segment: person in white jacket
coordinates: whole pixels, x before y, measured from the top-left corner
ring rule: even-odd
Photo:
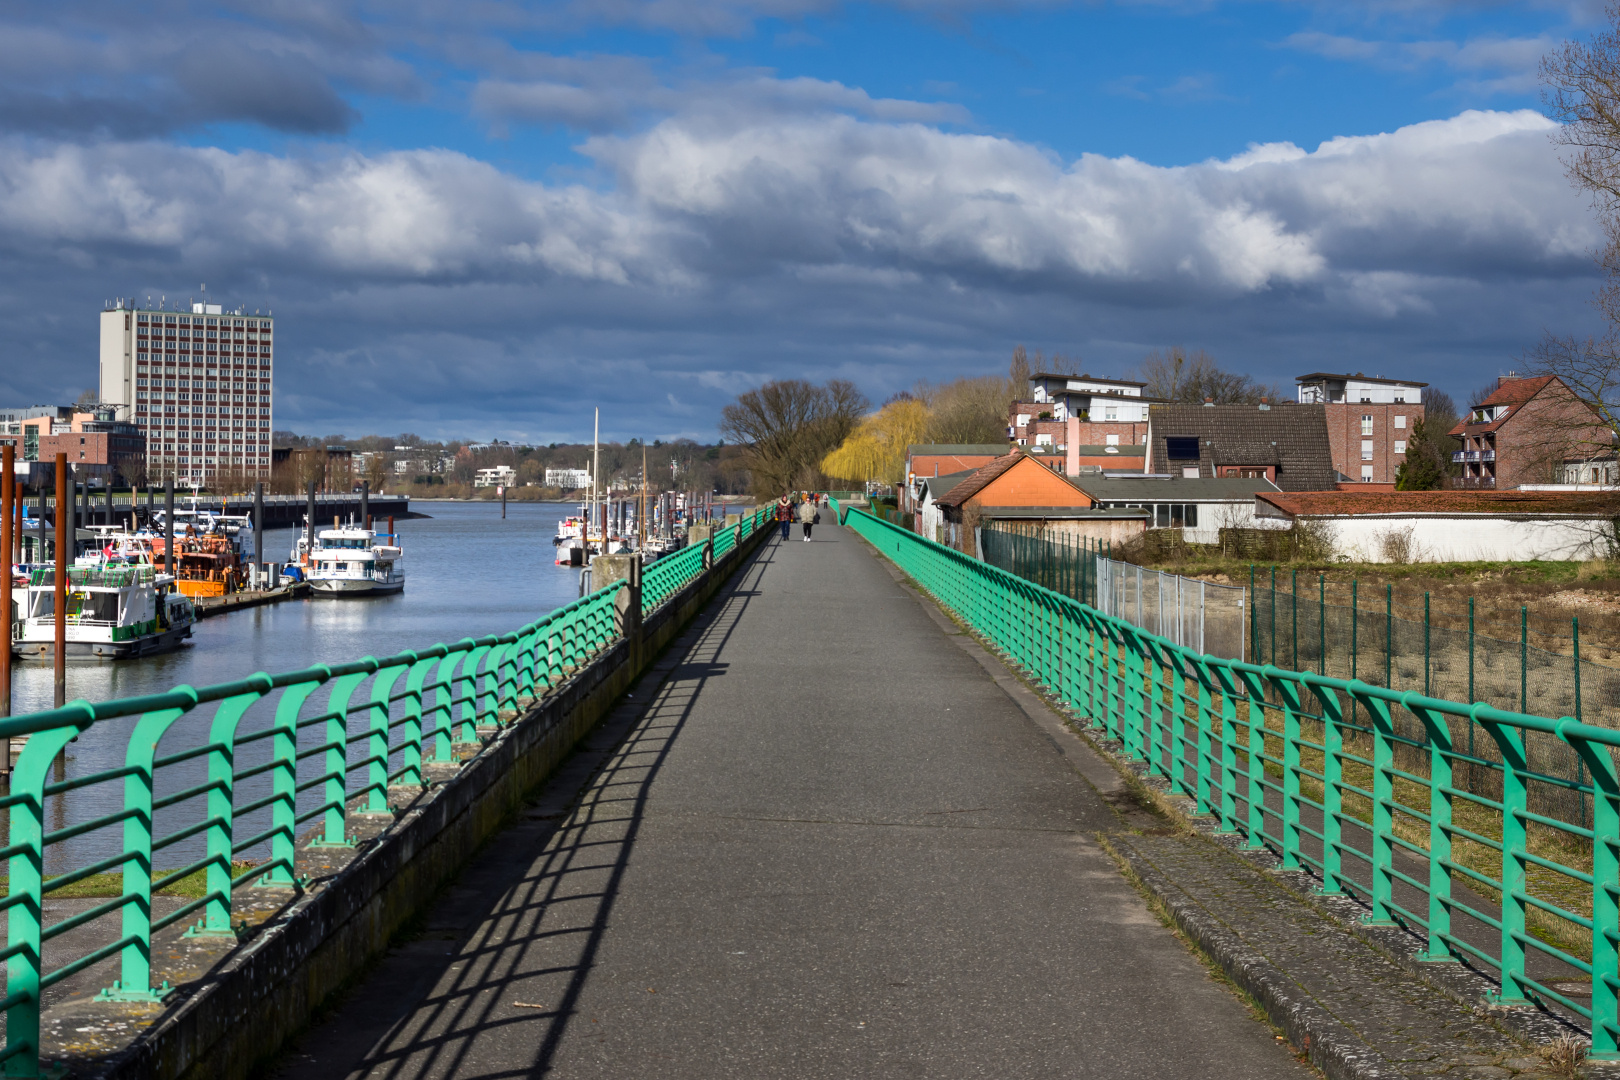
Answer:
[[[810,542],[812,529],[819,515],[814,497],[808,496],[798,505],[798,517],[803,529],[803,541]]]

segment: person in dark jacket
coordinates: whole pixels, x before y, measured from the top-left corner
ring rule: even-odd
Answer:
[[[781,540],[786,541],[789,537],[790,528],[793,517],[793,508],[790,496],[784,495],[778,499],[774,509],[774,520],[779,523]]]

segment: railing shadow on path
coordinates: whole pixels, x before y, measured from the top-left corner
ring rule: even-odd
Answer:
[[[631,709],[627,735],[611,749],[577,802],[547,836],[538,859],[513,858],[512,871],[495,904],[476,916],[474,933],[451,955],[435,985],[346,1074],[327,1071],[336,1062],[320,1062],[319,1076],[344,1075],[380,1080],[478,1076],[481,1080],[546,1074],[572,1024],[586,1021],[577,1007],[593,969],[646,814],[650,791],[709,680],[727,674],[722,658],[778,546],[768,543],[673,647],[682,651],[640,716]],[[620,736],[604,727],[586,743],[607,743]],[[293,1065],[281,1077],[317,1075]]]

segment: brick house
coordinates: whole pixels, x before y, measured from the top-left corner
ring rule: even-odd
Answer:
[[[1030,399],[1011,403],[1008,431],[1010,441],[1018,446],[1041,447],[1050,452],[1066,447],[1069,420],[1080,422],[1080,443],[1089,446],[1145,444],[1148,432],[1148,407],[1154,399],[1143,397],[1144,383],[1085,375],[1042,373],[1030,376]]]
[[[1338,474],[1332,460],[1324,405],[1205,405],[1155,404],[1151,406],[1151,432],[1144,472],[1184,478],[1264,478],[1284,491],[1334,490]]]
[[[1453,460],[1463,465],[1464,475],[1454,483],[1459,487],[1504,490],[1560,480],[1566,460],[1592,460],[1613,451],[1615,444],[1612,431],[1556,375],[1523,378],[1510,375],[1499,378],[1496,389],[1449,432],[1463,440],[1463,450],[1454,453]]]
[[[82,481],[93,478],[109,482],[118,481],[121,467],[127,464],[136,472],[144,467],[145,439],[134,424],[118,419],[116,407],[99,405],[87,408],[41,406],[0,415],[0,443],[9,442],[16,447],[18,465],[41,463],[53,466],[57,452],[64,453],[76,480]],[[30,470],[31,482],[36,482],[47,473],[43,469],[36,475]]]
[[[970,555],[978,556],[974,528],[993,520],[1016,520],[1039,523],[1076,537],[1120,544],[1144,532],[1150,512],[1137,507],[1104,508],[1064,476],[1023,451],[1017,451],[976,470],[955,484],[947,493],[934,500],[943,519],[941,541]]]
[[[1338,472],[1356,482],[1393,485],[1415,423],[1425,415],[1420,396],[1427,383],[1367,376],[1360,374],[1337,374],[1317,372],[1296,377],[1298,402],[1323,407],[1333,465]]]

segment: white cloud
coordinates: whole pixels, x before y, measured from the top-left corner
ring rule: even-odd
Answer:
[[[1285,46],[1331,59],[1365,63],[1389,70],[1416,71],[1432,67],[1446,68],[1458,76],[1455,88],[1475,97],[1500,93],[1522,94],[1536,89],[1539,60],[1555,46],[1555,39],[1545,34],[1531,38],[1482,37],[1462,41],[1442,40],[1367,40],[1306,30],[1291,35],[1282,42]]]

